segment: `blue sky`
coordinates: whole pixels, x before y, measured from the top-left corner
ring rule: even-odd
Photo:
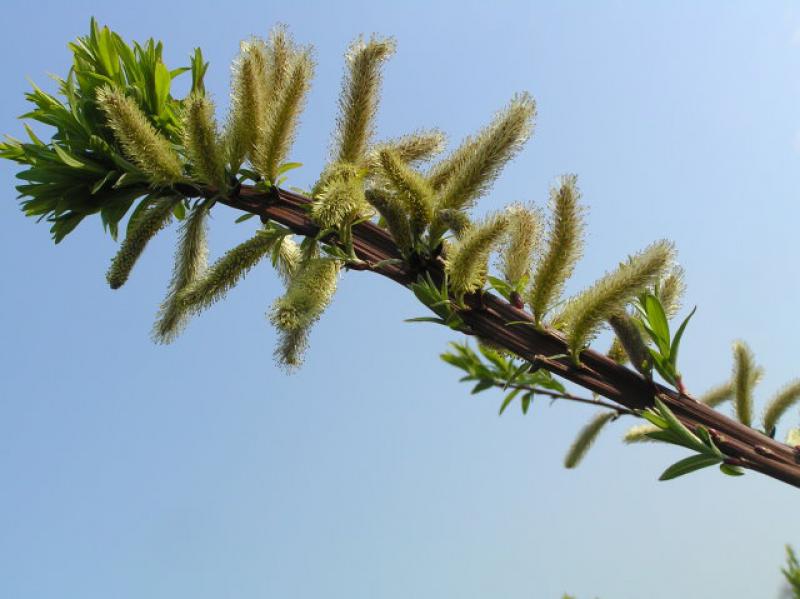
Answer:
[[[115,245],[96,222],[87,222],[56,248],[45,226],[24,218],[16,207],[13,164],[2,164],[0,215],[0,331],[0,597],[16,598],[408,598],[559,597],[563,591],[606,599],[719,597],[749,599],[777,594],[784,543],[800,544],[796,490],[751,473],[734,481],[709,470],[669,483],[656,482],[661,469],[683,455],[679,448],[622,447],[623,421],[615,425],[577,471],[561,469],[563,453],[590,412],[576,405],[535,403],[526,418],[514,410],[498,418],[498,394],[473,395],[437,357],[453,334],[402,320],[425,313],[411,295],[385,280],[356,273],[345,276],[335,302],[314,331],[305,369],[288,377],[272,364],[275,336],[263,314],[280,290],[276,276],[264,265],[167,348],[151,344],[148,330],[169,278],[174,229],[153,242],[124,289],[112,293],[103,277]],[[689,389],[699,391],[728,377],[731,341],[746,338],[767,370],[761,397],[800,373],[794,341],[798,336],[797,224],[800,220],[800,12],[794,3],[694,2],[492,2],[260,2],[149,1],[121,4],[80,0],[69,2],[4,2],[5,31],[0,43],[0,130],[20,137],[27,77],[47,86],[47,73],[65,74],[70,61],[65,43],[86,32],[91,14],[130,39],[163,38],[169,65],[179,66],[197,44],[212,62],[206,83],[222,109],[227,103],[229,64],[241,39],[286,22],[298,41],[316,45],[317,76],[292,157],[306,164],[292,182],[310,184],[326,159],[347,43],[361,32],[395,35],[399,52],[388,66],[378,127],[381,138],[428,126],[440,126],[455,142],[484,123],[517,91],[529,90],[538,101],[537,133],[478,209],[495,209],[512,200],[545,202],[549,186],[560,173],[576,172],[589,209],[587,250],[569,290],[573,291],[657,237],[676,241],[689,283],[688,303],[700,307],[685,338],[682,367]],[[236,215],[219,206],[211,230],[212,252],[217,255],[246,236],[256,225],[233,225]]]

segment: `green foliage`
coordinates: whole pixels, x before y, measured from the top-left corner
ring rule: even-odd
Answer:
[[[645,291],[634,305],[641,325],[655,346],[654,348],[648,348],[654,367],[667,382],[675,386],[682,393],[684,392],[681,376],[677,368],[677,360],[682,338],[689,321],[695,312],[696,308],[683,320],[673,338],[670,331],[667,315],[658,297],[652,293]]]
[[[781,569],[792,595],[796,599],[800,599],[800,563],[792,547],[788,545],[786,547],[787,560],[786,567]]]
[[[697,427],[695,432],[690,431],[659,398],[655,398],[655,408],[643,411],[642,416],[660,430],[646,433],[649,438],[685,447],[695,451],[695,455],[680,460],[666,469],[659,479],[663,481],[670,480],[709,466],[719,465],[722,472],[732,476],[738,476],[744,474],[738,467],[725,463],[726,457],[716,445],[708,431],[703,427]]]
[[[131,162],[109,126],[98,102],[98,92],[102,89],[110,90],[115,102],[125,108],[136,106],[135,118],[141,130],[148,127],[171,143],[180,143],[180,120],[181,102],[170,94],[172,79],[191,69],[194,88],[201,87],[205,66],[200,51],[196,51],[190,67],[169,70],[162,61],[162,45],[151,39],[144,44],[127,44],[120,36],[92,20],[89,35],[78,39],[69,46],[73,56],[73,66],[65,79],[57,78],[59,99],[35,86],[25,97],[34,107],[22,117],[54,128],[51,141],[43,142],[26,123],[30,143],[10,138],[0,144],[0,156],[17,162],[27,168],[16,176],[25,182],[18,186],[25,214],[49,221],[54,241],[59,242],[87,216],[99,213],[104,226],[116,237],[119,223],[136,199],[149,194],[150,179],[138,166]],[[173,160],[170,171],[177,176],[176,166]]]
[[[459,380],[475,383],[471,394],[476,394],[493,387],[501,389],[505,392],[505,397],[500,406],[499,411],[500,416],[518,396],[523,414],[527,413],[531,402],[539,391],[545,390],[560,393],[565,393],[564,386],[547,371],[542,369],[534,369],[529,362],[508,354],[493,349],[483,344],[478,346],[480,354],[475,352],[467,343],[449,343],[451,349],[439,356],[443,361],[465,372],[465,376]]]
[[[406,322],[431,322],[444,325],[455,330],[462,330],[465,326],[455,307],[454,303],[451,299],[449,289],[447,276],[445,276],[440,284],[435,283],[429,273],[419,276],[418,281],[409,286],[419,301],[432,310],[438,316],[434,317],[419,317],[410,319]]]

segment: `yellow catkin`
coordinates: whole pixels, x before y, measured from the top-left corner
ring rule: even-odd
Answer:
[[[221,190],[225,189],[226,185],[223,149],[218,134],[214,114],[214,106],[210,99],[202,95],[192,95],[186,101],[184,108],[184,145],[190,161],[190,167],[194,175],[203,183],[211,185]]]
[[[437,130],[419,131],[411,133],[396,139],[387,140],[379,143],[370,150],[362,165],[372,173],[380,169],[380,162],[379,158],[381,150],[391,150],[402,162],[411,165],[426,161],[443,151],[446,139],[443,133]]]
[[[270,316],[271,322],[279,329],[285,331],[304,329],[311,325],[321,314],[330,302],[335,292],[341,263],[337,260],[329,258],[313,258],[302,263],[295,272],[285,294],[274,303]]]
[[[469,138],[447,158],[433,167],[428,176],[432,186],[439,194],[439,209],[471,207],[475,200],[486,192],[505,164],[511,160],[531,134],[533,120],[535,113],[535,103],[529,94],[521,94],[514,97],[508,106],[495,117],[491,124],[476,135]]]
[[[254,150],[252,162],[254,167],[263,177],[272,182],[276,181],[280,164],[285,160],[294,140],[298,121],[313,75],[314,65],[310,52],[306,50],[298,53],[291,63],[287,79],[275,101],[268,108],[264,122],[261,126],[263,134],[257,141]]]
[[[670,273],[665,276],[658,286],[658,298],[664,309],[667,318],[672,318],[677,314],[681,307],[681,303],[685,288],[684,270],[679,266],[675,266]]]
[[[592,340],[606,320],[624,310],[625,306],[639,294],[656,281],[670,265],[674,255],[674,248],[671,243],[663,240],[653,244],[638,254],[632,256],[615,270],[597,281],[592,286],[569,301],[561,319],[565,324],[567,331],[567,340],[571,351],[575,356]]]
[[[436,219],[443,227],[452,232],[456,239],[462,239],[472,226],[472,223],[469,217],[464,211],[456,209],[445,209],[437,211]]]
[[[270,252],[284,236],[276,236],[272,231],[258,231],[254,236],[233,248],[229,250],[210,267],[203,277],[199,278],[183,290],[180,295],[180,301],[183,308],[194,313],[202,311],[221,299],[257,264]]]
[[[645,442],[656,442],[657,440],[648,436],[649,433],[657,432],[661,430],[660,428],[652,424],[642,424],[630,428],[624,435],[623,440],[626,444]]]
[[[385,190],[371,189],[366,192],[365,197],[368,203],[375,208],[380,215],[385,226],[391,234],[401,251],[408,252],[412,247],[413,243],[409,221],[404,203],[395,195]]]
[[[147,208],[134,222],[129,225],[129,230],[106,275],[107,281],[112,289],[118,289],[126,282],[135,264],[150,240],[171,221],[173,208],[181,200],[173,198],[162,198]]]
[[[246,159],[250,157],[255,147],[262,144],[260,137],[264,131],[262,123],[266,109],[268,64],[267,49],[263,40],[255,38],[241,43],[240,53],[233,66],[231,89],[231,107],[225,133],[228,161],[235,172]]]
[[[350,164],[337,163],[328,167],[316,188],[314,201],[311,206],[310,215],[313,221],[323,228],[338,228],[349,224],[357,219],[371,214],[370,206],[366,200],[360,171]]]
[[[285,294],[275,302],[268,316],[279,332],[280,338],[275,353],[276,359],[280,365],[288,369],[294,369],[301,365],[310,329],[329,304],[335,292],[341,264],[338,260],[327,258],[311,258],[300,264],[294,273]]]
[[[277,272],[284,284],[288,286],[300,263],[301,257],[301,250],[298,244],[288,235],[282,238],[275,254],[273,262]]]
[[[406,208],[413,236],[418,239],[433,219],[433,192],[425,179],[416,171],[403,162],[395,152],[391,150],[385,149],[380,152],[379,158],[383,174]]]
[[[778,422],[783,415],[789,408],[800,400],[800,380],[795,380],[785,386],[769,401],[765,410],[763,418],[764,430],[769,433],[775,428]]]
[[[568,451],[564,461],[564,467],[571,469],[577,467],[585,456],[603,428],[614,418],[615,413],[611,412],[607,413],[601,413],[592,418],[579,433],[575,440]]]
[[[752,352],[744,342],[738,341],[733,344],[734,363],[732,380],[734,389],[734,401],[736,416],[746,426],[752,426],[754,377],[753,373],[756,369]]]
[[[652,359],[641,331],[635,320],[624,311],[611,316],[608,321],[616,335],[612,349],[619,347],[623,355],[612,355],[612,351],[609,351],[609,357],[622,364],[629,360],[634,367],[641,373],[649,376],[652,369]]]
[[[181,292],[200,278],[206,269],[208,252],[206,235],[208,208],[203,204],[197,204],[181,224],[172,277],[168,293],[160,309],[153,331],[153,339],[160,343],[170,343],[178,336],[187,320],[187,311],[180,299]]]
[[[729,381],[708,389],[698,399],[698,401],[712,408],[717,408],[717,407],[733,398],[734,391],[732,383]]]
[[[357,164],[362,161],[373,133],[374,122],[378,107],[381,79],[381,65],[394,53],[395,45],[394,40],[373,38],[367,41],[360,38],[352,43],[346,55],[347,69],[339,102],[340,114],[337,120],[337,142],[338,150],[335,157],[336,161]]]
[[[551,205],[552,211],[544,254],[537,264],[528,295],[528,300],[537,323],[541,324],[545,315],[560,298],[564,285],[571,275],[582,251],[584,226],[581,208],[579,202],[580,194],[577,187],[577,178],[573,175],[565,175],[555,188],[551,189]]]
[[[457,298],[461,298],[464,294],[474,292],[482,288],[485,283],[487,275],[489,255],[502,238],[508,226],[508,216],[504,214],[498,214],[487,218],[484,222],[471,227],[457,243],[448,246],[445,262],[445,270],[447,274],[451,291]]]
[[[514,204],[507,208],[509,219],[508,233],[502,250],[500,267],[506,281],[514,287],[529,275],[534,254],[538,247],[540,240],[542,228],[542,218],[538,211],[520,204]]]
[[[112,130],[126,157],[148,176],[151,182],[157,186],[166,186],[179,182],[183,177],[183,168],[179,157],[168,140],[155,129],[134,100],[126,96],[121,90],[108,86],[98,89],[97,96],[98,104],[106,116],[108,124]]]

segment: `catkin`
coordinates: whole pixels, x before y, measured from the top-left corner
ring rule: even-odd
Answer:
[[[541,324],[545,315],[559,299],[565,283],[571,275],[582,251],[584,226],[582,216],[582,210],[579,204],[580,195],[576,183],[577,179],[573,174],[562,177],[559,185],[551,191],[552,214],[546,244],[546,251],[537,265],[528,294],[528,298],[536,323]]]
[[[179,157],[168,140],[156,130],[134,100],[126,96],[121,90],[107,86],[98,89],[97,94],[98,104],[107,117],[107,121],[124,153],[132,162],[148,176],[153,184],[163,186],[174,184],[183,178],[182,165]]]
[[[615,416],[614,412],[600,413],[590,420],[580,432],[571,446],[565,457],[564,466],[569,469],[577,467],[584,457],[594,442],[605,425],[609,423]]]
[[[129,227],[128,233],[113,261],[106,275],[107,281],[112,289],[118,289],[126,282],[135,264],[150,240],[171,221],[173,208],[182,200],[174,198],[163,198],[158,200],[151,206],[147,207]]]

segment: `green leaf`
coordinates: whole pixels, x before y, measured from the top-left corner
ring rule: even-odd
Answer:
[[[494,381],[489,379],[484,379],[479,382],[471,391],[473,395],[481,392],[494,386]]]
[[[670,480],[688,474],[697,470],[715,465],[721,462],[720,458],[704,455],[694,455],[683,459],[673,464],[663,472],[659,479],[661,481]]]
[[[297,162],[288,162],[281,164],[278,168],[276,172],[276,176],[279,176],[291,170],[299,168],[303,166],[303,163]]]
[[[677,360],[680,343],[684,332],[689,321],[695,313],[697,309],[695,306],[688,316],[684,320],[677,331],[672,343],[670,350],[670,354],[669,358],[674,371],[677,371]]]
[[[508,406],[513,400],[522,390],[520,389],[514,389],[506,396],[499,409],[498,415],[502,415],[505,410]]]
[[[738,467],[722,463],[719,468],[721,472],[729,476],[740,476],[744,475],[744,471]]]
[[[180,221],[184,219],[186,215],[186,208],[184,202],[177,202],[173,209],[173,213],[176,219]]]
[[[416,317],[414,318],[405,319],[404,322],[414,323],[417,322],[429,322],[439,324],[446,324],[444,320],[440,318],[432,317]]]
[[[235,219],[235,224],[237,224],[245,221],[248,220],[256,215],[252,213],[247,213]]]
[[[687,446],[695,448],[699,452],[707,451],[701,440],[685,426],[663,402],[659,398],[655,398],[655,403],[660,413],[668,423],[669,429],[674,432],[683,439]]]
[[[56,144],[54,143],[53,148],[61,161],[65,164],[71,167],[76,168],[85,168],[87,165],[79,160],[74,156]]]
[[[532,391],[528,391],[522,398],[521,402],[521,406],[523,415],[526,415],[534,395]]]

